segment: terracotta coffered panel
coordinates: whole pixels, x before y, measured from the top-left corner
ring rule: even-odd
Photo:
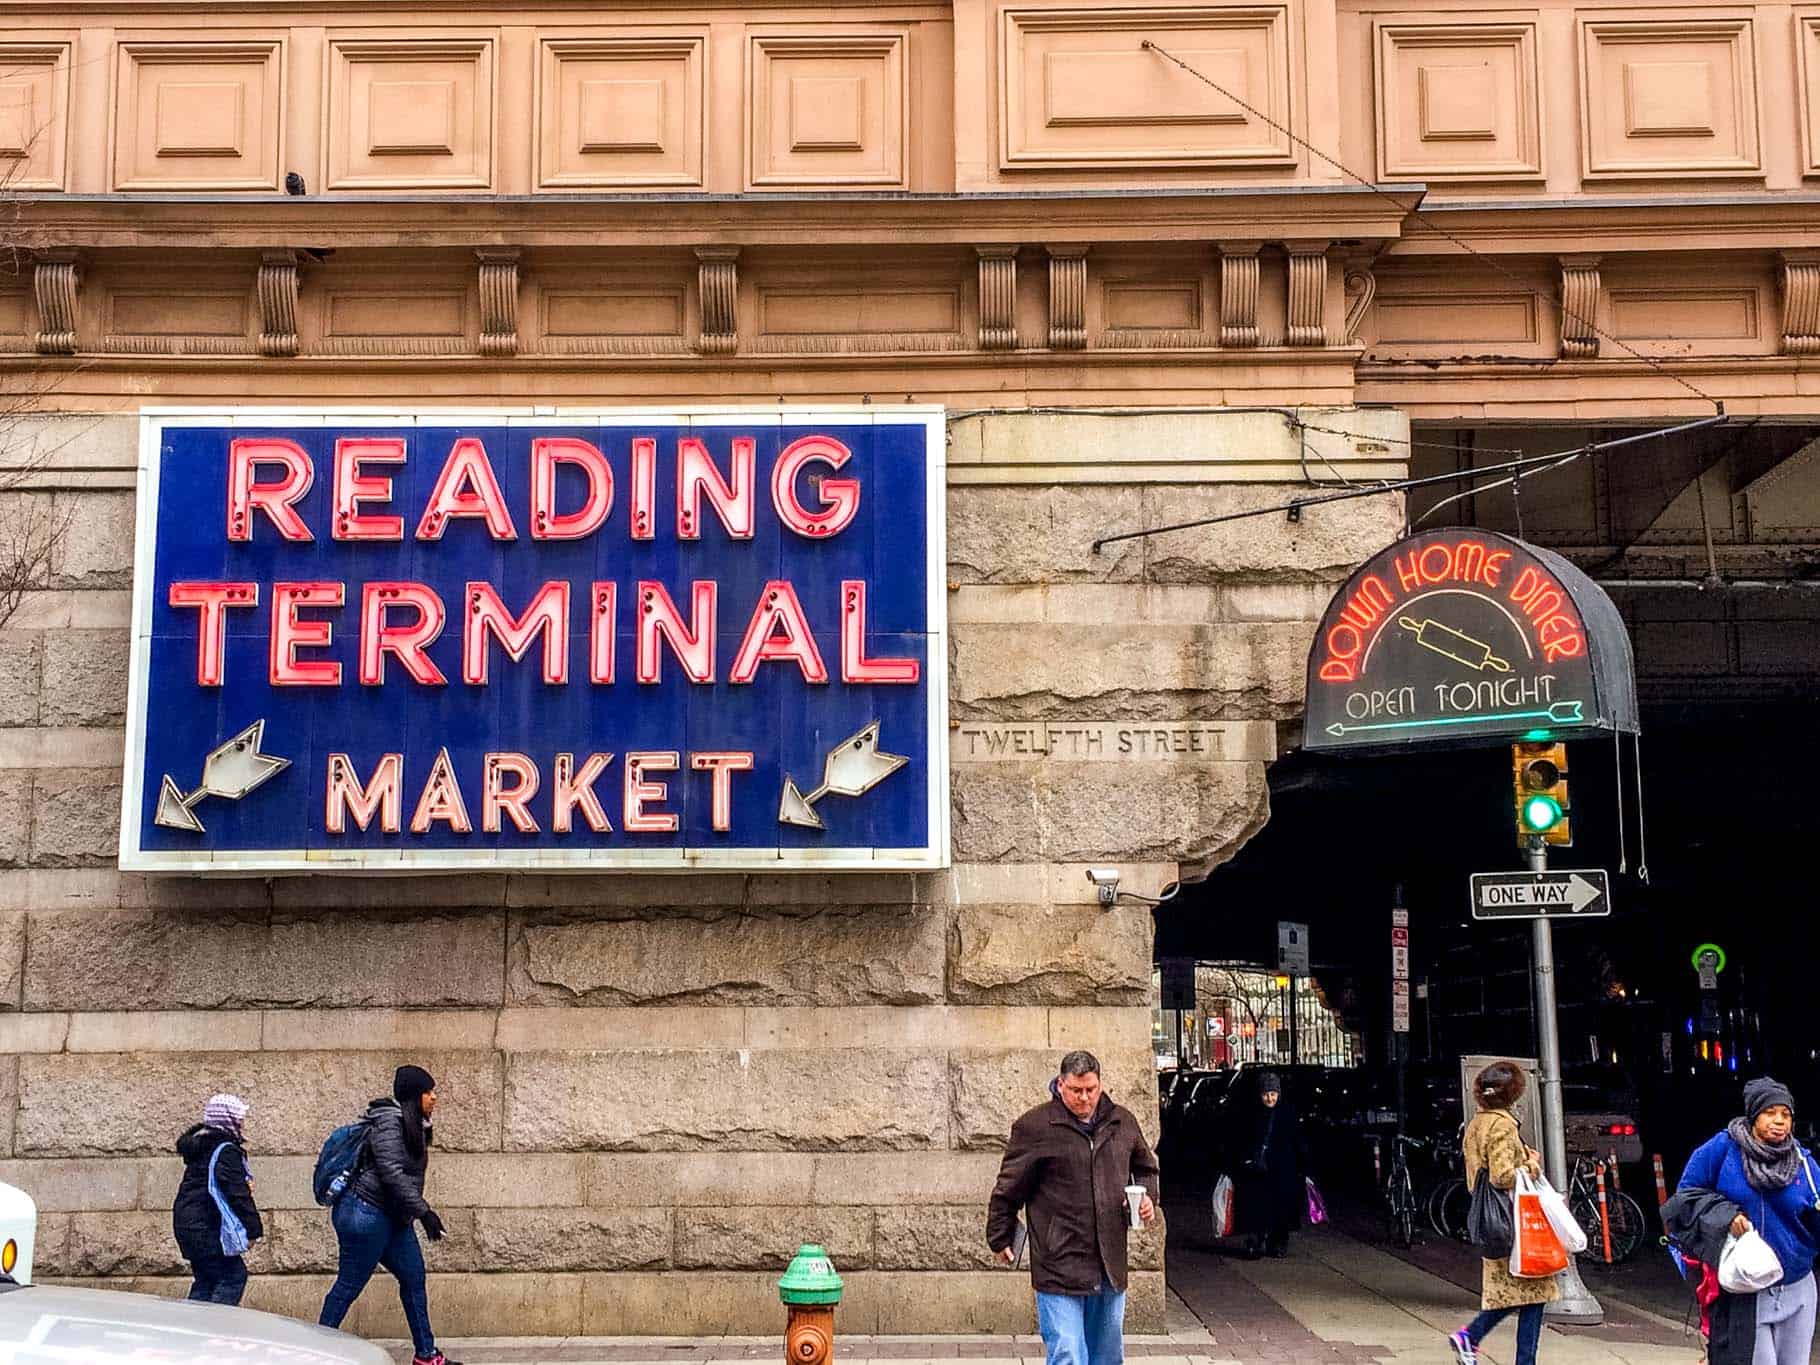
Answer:
[[[965,348],[965,307],[961,285],[897,280],[862,288],[827,290],[809,282],[761,286],[757,292],[758,314],[756,350],[795,353],[877,352],[959,350]]]
[[[66,185],[70,47],[69,43],[0,43],[0,183],[11,189],[63,189]]]
[[[37,329],[30,293],[21,289],[0,289],[0,351],[25,352],[32,350],[32,339]]]
[[[1505,354],[1530,354],[1552,346],[1552,338],[1545,342],[1538,295],[1517,289],[1466,293],[1417,292],[1407,293],[1379,292],[1374,309],[1376,340],[1373,353],[1389,356],[1441,356],[1483,352],[1493,349]]]
[[[703,183],[703,35],[657,38],[552,39],[542,43],[537,142],[539,187],[556,189],[657,186],[698,187]]]
[[[1745,287],[1727,288],[1662,286],[1610,290],[1612,334],[1622,340],[1670,343],[1668,353],[1735,353],[1760,349],[1754,344],[1762,338],[1763,301],[1759,290]],[[1650,354],[1662,352],[1663,346],[1647,348]]]
[[[1587,178],[1671,178],[1761,175],[1754,25],[1748,17],[1730,18],[1581,18],[1581,73],[1584,122],[1583,167]]]
[[[696,273],[696,260],[664,257],[630,257],[605,261],[596,253],[540,253],[530,276],[534,302],[528,312],[534,332],[533,348],[549,354],[584,355],[675,355],[688,353],[696,325],[691,299]]]
[[[384,189],[491,188],[493,181],[493,44],[489,38],[441,40],[337,39],[330,43],[330,92],[327,129],[328,189]]]
[[[1003,12],[1000,39],[1000,168],[1135,169],[1143,167],[1278,166],[1294,164],[1294,149],[1287,135],[1144,46],[1151,41],[1206,74],[1225,89],[1286,127],[1292,119],[1289,11],[1285,5],[1240,8],[1013,9]]]
[[[1802,140],[1802,174],[1807,177],[1820,176],[1820,13],[1797,14],[1794,21],[1799,73],[1798,102]]]
[[[281,174],[284,48],[281,40],[245,42],[126,42],[119,45],[112,187],[117,190],[277,190]]]
[[[748,56],[749,142],[747,187],[907,186],[908,100],[904,68],[907,36],[902,30],[806,36],[752,36]]]
[[[1543,174],[1534,22],[1449,24],[1381,22],[1376,27],[1375,68],[1379,173],[1386,179],[1509,181],[1538,180]]]
[[[170,281],[153,287],[125,286],[106,290],[102,350],[135,354],[247,354],[253,351],[252,298],[250,290],[198,290],[189,282]]]

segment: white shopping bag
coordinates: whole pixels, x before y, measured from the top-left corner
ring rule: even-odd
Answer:
[[[1233,1227],[1233,1182],[1229,1176],[1222,1175],[1217,1182],[1212,1197],[1212,1226],[1215,1237],[1223,1237],[1231,1235]]]
[[[1783,1279],[1783,1269],[1773,1250],[1753,1227],[1741,1236],[1729,1235],[1723,1248],[1718,1273],[1720,1289],[1732,1294],[1753,1294],[1777,1284]]]
[[[1564,1199],[1545,1178],[1538,1178],[1535,1183],[1543,1211],[1552,1227],[1571,1256],[1584,1252],[1588,1244],[1586,1232],[1572,1215]]]

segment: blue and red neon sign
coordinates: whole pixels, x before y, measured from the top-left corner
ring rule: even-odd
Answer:
[[[235,412],[147,415],[142,449],[134,660],[121,865],[140,870],[300,871],[338,868],[938,867],[947,861],[941,415],[930,409],[868,407],[798,415],[776,412],[394,415]]]

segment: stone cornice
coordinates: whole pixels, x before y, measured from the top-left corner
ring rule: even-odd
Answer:
[[[1459,254],[1460,248],[1449,234],[1478,251],[1494,254],[1556,254],[1566,252],[1769,250],[1820,245],[1820,193],[1778,193],[1735,196],[1479,201],[1424,200],[1386,253],[1394,258]]]
[[[983,241],[1081,243],[1308,238],[1381,242],[1395,238],[1423,192],[1420,186],[1397,185],[1376,190],[1339,186],[1180,191],[1167,190],[944,194],[482,196],[362,195],[263,197],[219,195],[22,195],[22,223],[39,239],[73,247],[253,248],[456,247],[653,247],[973,244]]]

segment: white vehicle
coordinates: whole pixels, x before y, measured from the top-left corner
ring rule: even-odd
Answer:
[[[128,1293],[33,1284],[32,1257],[36,1226],[36,1205],[22,1190],[0,1183],[0,1365],[110,1365],[110,1361],[140,1365],[392,1365],[390,1356],[378,1347],[341,1332],[253,1310]]]

